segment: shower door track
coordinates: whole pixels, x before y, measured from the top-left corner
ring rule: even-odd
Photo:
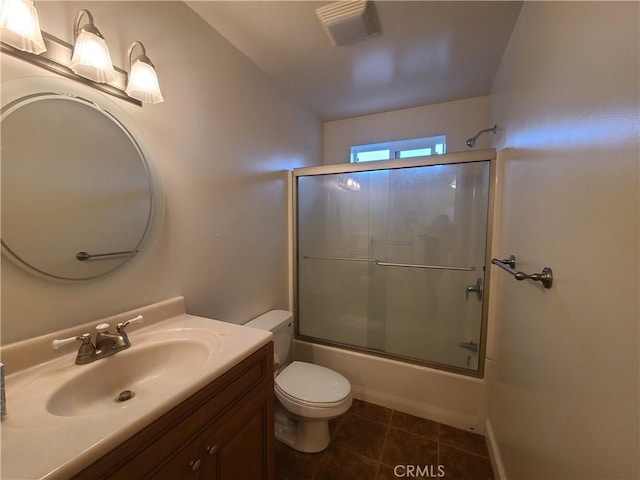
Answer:
[[[489,161],[493,162],[496,157],[496,153],[494,149],[483,149],[449,153],[424,157],[417,157],[401,159],[395,159],[354,163],[339,163],[297,168],[291,171],[293,178],[300,176],[308,176],[329,174],[349,173],[406,168],[425,166],[441,165],[476,162]]]

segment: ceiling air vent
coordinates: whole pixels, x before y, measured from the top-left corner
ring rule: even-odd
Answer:
[[[356,0],[354,1],[341,1],[316,9],[316,13],[329,37],[335,46],[347,45],[370,37],[380,33],[380,29],[379,22],[373,1],[369,0]]]

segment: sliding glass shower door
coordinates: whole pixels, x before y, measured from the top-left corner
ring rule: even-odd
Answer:
[[[370,170],[345,171],[349,167],[341,166],[333,174],[330,168],[296,170],[296,230],[298,335],[306,339],[361,349],[411,361],[474,374],[481,371],[480,357],[483,334],[483,308],[491,162],[487,160],[422,166],[417,162],[385,162]]]

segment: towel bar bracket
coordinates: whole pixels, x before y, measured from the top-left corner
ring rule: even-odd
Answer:
[[[522,272],[516,272],[515,277],[519,281],[527,279],[531,279],[535,281],[540,281],[544,287],[548,289],[551,288],[553,281],[553,273],[551,267],[544,267],[541,273],[530,274],[526,274]]]

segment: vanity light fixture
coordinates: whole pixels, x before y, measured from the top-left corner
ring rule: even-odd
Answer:
[[[131,97],[139,100],[145,103],[159,103],[164,101],[161,93],[157,76],[154,65],[146,55],[145,46],[139,41],[134,41],[130,46],[127,53],[127,57],[129,66],[129,72],[127,86],[125,92]],[[142,53],[133,59],[132,55],[136,46],[139,46]]]
[[[79,10],[75,17],[73,30],[74,44],[72,45],[40,29],[38,22],[38,17],[33,0],[0,0],[0,51],[36,66],[82,83],[102,92],[139,106],[143,103],[159,103],[163,100],[154,66],[146,55],[145,48],[141,42],[135,40],[128,49],[128,72],[113,65],[105,40],[94,24],[93,15],[86,9]],[[141,53],[136,56],[133,52],[136,46],[140,47]]]
[[[104,38],[95,26],[93,22],[93,17],[88,10],[82,9],[77,13],[74,23],[74,43],[70,67],[72,71],[79,75],[99,83],[108,83],[115,80],[117,76],[112,64],[110,55]],[[80,27],[80,22],[85,14],[89,22]]]
[[[2,41],[22,51],[37,54],[44,52],[46,48],[40,28],[37,11],[32,0],[1,0],[0,5],[0,34]]]

